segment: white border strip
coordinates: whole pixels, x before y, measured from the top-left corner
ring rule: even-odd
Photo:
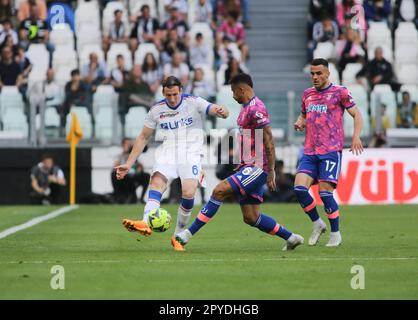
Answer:
[[[74,210],[78,208],[78,205],[70,205],[72,206],[67,206],[53,211],[47,214],[32,219],[23,224],[12,227],[1,232],[0,233],[0,239],[2,239],[8,236],[17,232],[31,227],[40,223],[54,218],[70,211]]]

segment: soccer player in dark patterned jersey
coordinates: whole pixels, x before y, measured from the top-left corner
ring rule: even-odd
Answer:
[[[240,165],[235,174],[231,175],[216,186],[209,201],[204,206],[190,227],[176,235],[176,240],[183,245],[187,244],[191,237],[211,219],[215,215],[225,198],[235,195],[239,202],[245,223],[273,236],[278,236],[287,241],[283,250],[292,250],[304,242],[303,237],[288,230],[278,223],[271,217],[260,212],[260,205],[263,201],[263,190],[266,183],[270,190],[275,190],[275,151],[268,112],[264,104],[254,93],[252,78],[246,74],[239,74],[233,77],[230,84],[234,99],[239,103],[243,105],[237,120],[240,132]]]
[[[311,67],[311,75],[313,86],[305,90],[302,97],[301,112],[294,126],[296,130],[301,131],[306,130],[304,153],[297,170],[294,189],[301,207],[313,222],[313,231],[308,241],[309,245],[316,245],[320,237],[326,230],[326,223],[319,217],[314,200],[308,192],[312,184],[319,183],[319,194],[324,204],[325,211],[327,214],[331,229],[330,236],[326,247],[335,247],[341,245],[342,239],[339,229],[339,207],[333,196],[333,192],[337,185],[341,167],[342,150],[344,143],[343,116],[345,110],[354,118],[354,131],[350,151],[357,156],[362,153],[363,149],[360,137],[362,122],[361,114],[346,87],[332,84],[329,79],[328,61],[320,58],[312,60]]]

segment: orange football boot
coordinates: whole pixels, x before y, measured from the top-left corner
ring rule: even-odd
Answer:
[[[134,220],[124,219],[122,223],[127,230],[131,232],[137,232],[145,236],[149,236],[152,234],[152,230],[151,229],[145,221],[141,220]]]
[[[173,236],[171,239],[171,243],[175,251],[186,251],[186,250],[182,244]]]

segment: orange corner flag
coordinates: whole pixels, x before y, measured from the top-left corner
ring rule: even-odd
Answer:
[[[76,171],[76,146],[81,139],[83,135],[82,129],[79,122],[76,114],[73,111],[71,114],[71,121],[70,130],[66,138],[67,141],[70,145],[70,195],[69,197],[71,206],[75,203]]]
[[[83,132],[76,114],[73,111],[71,114],[71,123],[69,132],[66,138],[66,140],[69,144],[73,143],[78,145],[79,139],[80,141],[83,135]]]

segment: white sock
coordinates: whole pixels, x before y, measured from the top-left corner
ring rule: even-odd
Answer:
[[[318,225],[325,225],[324,221],[320,218],[318,219],[317,220],[313,222],[315,226]]]
[[[154,211],[152,210],[159,209],[160,207],[160,202],[155,201],[157,200],[150,199],[152,200],[148,200],[145,206],[143,216],[143,222],[144,220],[147,224],[148,222],[148,218],[149,212]]]
[[[191,216],[191,210],[189,211],[185,211],[183,207],[180,204],[178,211],[176,226],[174,234],[175,235],[183,231],[186,227],[187,226]]]
[[[180,235],[179,233],[178,235],[186,244],[189,241],[192,236],[191,232],[187,229],[183,230]]]
[[[295,241],[295,235],[293,232],[291,235],[287,240],[287,241],[291,242]]]

